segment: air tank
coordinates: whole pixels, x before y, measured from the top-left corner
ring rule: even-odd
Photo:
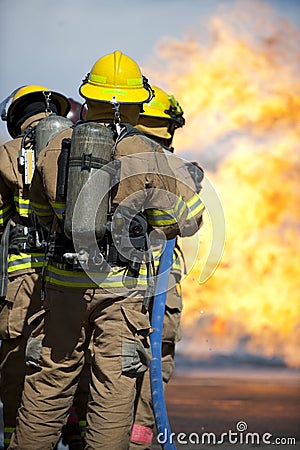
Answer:
[[[49,141],[55,137],[58,134],[64,130],[71,127],[73,123],[70,119],[60,116],[53,114],[41,120],[38,124],[35,129],[35,151],[37,156],[43,148],[45,148]]]
[[[69,161],[67,185],[66,207],[64,225],[64,232],[69,239],[75,238],[78,244],[79,239],[84,247],[88,247],[89,242],[95,237],[98,242],[102,240],[105,234],[107,221],[109,194],[111,182],[109,173],[100,169],[111,161],[112,151],[114,144],[112,133],[110,129],[100,124],[92,122],[86,122],[77,125],[74,129],[72,134]],[[76,204],[76,215],[73,214]]]

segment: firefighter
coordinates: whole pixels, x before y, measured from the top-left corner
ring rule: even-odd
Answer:
[[[63,445],[68,446],[69,450],[80,450],[84,448],[84,439],[86,423],[86,411],[87,399],[89,391],[89,383],[90,375],[89,377],[91,358],[91,350],[89,349],[85,355],[86,363],[81,374],[79,383],[74,397],[74,401],[69,414],[67,422],[62,429],[61,441]],[[73,125],[74,124],[85,119],[86,111],[86,106],[70,97],[68,99],[70,106],[70,110],[66,117],[72,121]],[[55,448],[55,450],[58,448],[58,443]]]
[[[63,427],[62,430],[61,442],[71,450],[80,450],[84,448],[84,440],[86,424],[86,411],[87,399],[89,391],[89,383],[90,375],[89,377],[91,359],[90,348],[85,355],[86,363],[81,374],[79,383],[74,397],[74,401],[69,414],[67,422]],[[86,106],[72,98],[68,98],[70,105],[70,110],[67,116],[74,124],[85,119],[86,110]],[[56,450],[58,447],[58,443],[55,448]]]
[[[173,257],[173,263],[170,273],[169,285],[170,287],[167,293],[162,339],[162,374],[164,384],[168,383],[173,372],[174,367],[175,345],[181,338],[181,330],[180,323],[182,307],[181,285],[180,283],[182,276],[185,272],[185,265],[184,256],[177,240]],[[148,137],[158,143],[166,150],[173,153],[175,149],[172,147],[175,130],[184,126],[185,122],[182,109],[173,95],[169,95],[163,90],[156,86],[152,86],[155,96],[149,103],[144,106],[144,112],[139,115],[139,122],[136,128],[143,132]],[[149,371],[140,378],[138,385],[138,393],[136,401],[134,424],[132,429],[130,450],[150,450],[153,437],[153,429],[155,424],[152,407]],[[152,243],[155,268],[159,265],[160,250],[159,241],[156,246]],[[199,178],[194,190],[200,192],[202,172],[200,168],[198,172]]]
[[[175,174],[169,166],[162,148],[133,128],[137,123],[141,106],[152,99],[153,92],[136,62],[118,50],[97,60],[78,90],[87,103],[86,122],[78,124],[72,131],[67,130],[56,136],[40,154],[31,188],[31,201],[36,214],[52,233],[45,279],[45,298],[43,308],[35,318],[40,320],[31,336],[36,348],[40,345],[40,352],[30,355],[38,367],[26,379],[15,431],[9,449],[44,450],[53,448],[68,414],[84,362],[84,356],[93,335],[93,354],[86,434],[86,450],[124,450],[129,448],[137,375],[147,370],[151,356],[149,344],[150,325],[148,307],[152,287],[151,268],[148,259],[148,228],[158,229],[169,239],[180,233],[196,233],[201,223],[201,213],[193,214],[185,199],[190,197],[189,189],[179,189]],[[67,176],[63,177],[62,162],[68,158]]]
[[[0,282],[0,335],[2,342],[0,354],[1,366],[1,378],[0,387],[3,406],[4,436],[4,449],[8,447],[13,430],[14,431],[17,412],[20,403],[26,366],[25,361],[25,348],[30,329],[27,323],[27,318],[40,309],[40,274],[43,264],[44,256],[43,241],[44,237],[42,228],[36,225],[30,206],[28,194],[31,174],[34,170],[34,130],[38,123],[50,114],[67,115],[69,108],[68,100],[62,95],[42,86],[31,85],[16,89],[6,115],[3,111],[2,118],[7,121],[8,131],[13,139],[1,146],[0,151],[0,235],[1,241],[0,250],[1,267]]]

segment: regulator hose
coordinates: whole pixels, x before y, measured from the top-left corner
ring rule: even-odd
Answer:
[[[162,333],[164,321],[165,306],[169,280],[170,271],[173,261],[173,256],[176,239],[172,239],[167,241],[163,252],[160,258],[159,266],[157,276],[157,282],[153,305],[151,325],[154,330],[150,335],[152,358],[150,366],[150,381],[153,409],[158,435],[164,437],[160,440],[163,450],[177,450],[173,441],[167,413],[163,387],[162,370]]]

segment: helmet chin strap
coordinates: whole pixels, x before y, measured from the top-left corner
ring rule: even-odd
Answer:
[[[148,81],[148,79],[143,75],[142,74],[143,84],[144,88],[148,90],[149,94],[149,97],[148,100],[144,103],[148,103],[155,97],[155,93]]]

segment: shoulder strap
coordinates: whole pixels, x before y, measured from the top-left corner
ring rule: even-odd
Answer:
[[[8,270],[8,254],[9,238],[10,224],[11,220],[9,219],[4,229],[1,240],[0,241],[0,263],[1,261],[0,270],[0,299],[5,298],[7,290]]]

